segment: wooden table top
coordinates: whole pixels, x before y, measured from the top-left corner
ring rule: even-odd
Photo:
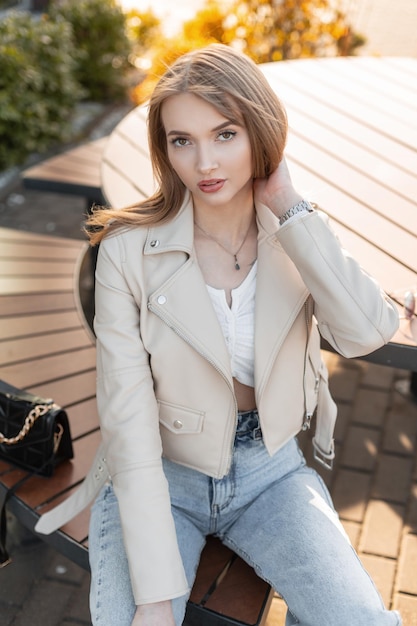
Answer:
[[[401,312],[404,294],[409,288],[417,292],[417,58],[339,57],[335,58],[298,60],[264,64],[260,66],[287,109],[290,127],[286,156],[296,188],[307,198],[318,203],[329,215],[342,243],[397,301]],[[101,172],[103,190],[109,204],[115,207],[130,205],[150,194],[154,187],[146,134],[146,106],[135,109],[124,118],[111,134],[104,153]],[[400,330],[389,344],[369,357],[373,361],[417,371],[417,320],[414,316],[412,323],[402,318]]]

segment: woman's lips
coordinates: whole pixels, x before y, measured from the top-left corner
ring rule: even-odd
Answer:
[[[198,186],[201,191],[205,193],[213,193],[219,191],[223,186],[226,180],[222,179],[211,179],[209,180],[204,180],[198,183]]]

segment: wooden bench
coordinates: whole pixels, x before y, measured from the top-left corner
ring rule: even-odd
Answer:
[[[32,476],[0,460],[0,494],[27,476],[26,480],[8,502],[9,510],[32,532],[40,515],[68,496],[82,481],[90,466],[99,442],[98,418],[95,400],[95,346],[94,337],[82,310],[82,300],[88,300],[88,290],[92,290],[90,262],[87,244],[80,241],[31,234],[0,228],[0,356],[1,378],[14,385],[53,399],[66,409],[69,416],[74,448],[74,459],[58,466],[52,478]],[[252,569],[217,540],[209,539],[203,554],[184,623],[188,626],[260,625],[264,624],[273,595],[269,585],[257,577]],[[83,568],[88,570],[88,534],[89,510],[85,510],[60,530],[48,536],[39,535],[42,539]]]
[[[100,166],[102,157],[107,141],[107,136],[96,140],[87,142],[41,162],[25,170],[22,174],[22,181],[24,188],[41,191],[69,194],[85,197],[88,212],[93,204],[103,204],[105,200],[101,190],[101,183]]]

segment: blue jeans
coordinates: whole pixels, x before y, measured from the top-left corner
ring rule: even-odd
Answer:
[[[247,412],[239,415],[232,466],[228,475],[222,479],[215,479],[164,459],[164,467],[169,484],[172,507],[179,545],[186,573],[191,588],[207,534],[214,534],[251,565],[284,599],[288,607],[286,626],[392,626],[401,624],[399,613],[385,609],[379,594],[352,547],[334,510],[330,496],[322,480],[316,472],[307,466],[296,440],[291,440],[271,458],[264,446],[256,412]],[[94,626],[130,626],[135,609],[121,532],[117,502],[111,484],[107,484],[93,505],[89,542],[92,577],[90,597],[90,607]],[[176,626],[182,625],[187,600],[186,596],[172,600]]]

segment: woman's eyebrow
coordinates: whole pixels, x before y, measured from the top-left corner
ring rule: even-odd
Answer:
[[[232,120],[225,120],[227,121],[223,122],[217,126],[212,129],[211,132],[216,132],[222,129],[231,125],[235,125],[235,126],[239,125],[238,123]],[[186,131],[174,130],[170,130],[167,134],[167,136],[176,135],[186,136],[190,136],[190,133]]]

